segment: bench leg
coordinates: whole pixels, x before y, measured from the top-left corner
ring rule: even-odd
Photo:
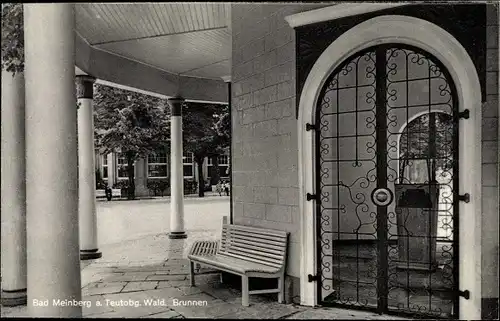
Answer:
[[[278,291],[279,289],[278,296],[278,303],[284,303],[284,276],[278,278]]]
[[[194,269],[194,262],[192,261],[190,261],[190,282],[191,286],[195,286],[195,282]]]
[[[248,307],[249,305],[249,280],[248,276],[242,276],[242,306]]]

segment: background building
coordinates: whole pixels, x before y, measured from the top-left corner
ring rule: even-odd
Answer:
[[[143,158],[137,160],[134,164],[136,195],[137,197],[151,196],[153,192],[148,186],[148,182],[163,180],[167,182],[170,178],[170,155],[165,152],[160,152],[155,155],[150,155],[147,159]],[[111,153],[107,155],[100,155],[96,150],[96,167],[100,172],[101,177],[108,186],[120,186],[116,183],[128,181],[127,166],[126,158],[118,153]],[[194,162],[192,153],[184,152],[183,159],[183,167],[184,179],[187,180],[198,182],[198,164]],[[203,175],[205,182],[209,182],[211,187],[217,183],[213,181],[215,169],[211,157],[206,157],[203,166]],[[222,180],[229,180],[229,154],[218,155],[219,169],[219,178]]]

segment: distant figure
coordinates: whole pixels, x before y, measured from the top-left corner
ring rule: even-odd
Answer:
[[[109,201],[111,201],[112,197],[112,189],[107,185],[106,184],[105,189],[106,199]]]
[[[224,190],[226,194],[226,196],[229,196],[229,183],[227,180],[224,184]]]
[[[221,181],[219,180],[216,186],[216,192],[219,193],[219,196],[222,196],[222,189],[223,191]]]

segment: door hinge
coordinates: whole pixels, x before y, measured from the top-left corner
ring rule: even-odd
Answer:
[[[459,289],[458,294],[459,297],[463,297],[467,300],[469,300],[470,296],[470,294],[469,290],[461,291]]]
[[[470,113],[469,109],[465,109],[464,111],[458,113],[459,120],[460,119],[469,119],[470,115]]]
[[[317,131],[317,129],[316,125],[308,123],[306,123],[306,131],[308,131],[312,130]]]
[[[470,201],[470,195],[467,193],[466,193],[462,195],[458,195],[459,202],[460,201],[464,201],[462,202],[469,203]]]
[[[318,200],[317,195],[315,194],[307,193],[306,195],[307,201],[316,200]]]
[[[319,276],[315,275],[308,274],[308,281],[309,283],[313,282],[318,281],[318,277]]]

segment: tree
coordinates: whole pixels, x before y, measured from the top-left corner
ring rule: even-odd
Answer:
[[[23,3],[2,3],[2,33],[1,52],[2,56],[1,61],[1,67],[2,69],[13,73],[22,72],[24,71],[24,40],[23,17]]]
[[[451,170],[453,165],[452,150],[452,139],[453,121],[452,116],[444,113],[434,113],[425,114],[411,121],[402,133],[400,141],[400,153],[399,157],[401,162],[399,176],[402,181],[406,167],[411,165],[414,160],[426,160],[428,170],[427,179],[436,182],[436,174],[438,171],[447,172]]]
[[[216,105],[196,103],[185,103],[183,106],[183,144],[185,150],[193,153],[194,159],[198,166],[198,183],[199,197],[204,197],[204,189],[203,166],[205,157],[211,157],[216,158],[223,153],[225,148],[229,147],[230,137],[228,135],[230,131],[228,119],[228,105]],[[213,164],[217,167],[217,160]]]
[[[229,110],[229,106],[223,105],[214,116],[215,120],[214,128],[217,134],[215,144],[223,150],[227,149],[231,143],[231,128]],[[212,163],[214,170],[214,174],[212,178],[212,184],[216,184],[219,180],[220,176],[220,172],[219,168],[218,159],[219,154],[212,154]],[[228,167],[227,171],[229,172],[230,168]]]
[[[127,199],[135,199],[134,169],[133,165],[136,160],[155,153],[159,148],[165,149],[169,147],[170,130],[169,115],[166,101],[150,96],[103,85],[96,85],[94,100],[96,146],[102,155],[112,152],[120,152],[124,154],[127,160],[128,186]]]

